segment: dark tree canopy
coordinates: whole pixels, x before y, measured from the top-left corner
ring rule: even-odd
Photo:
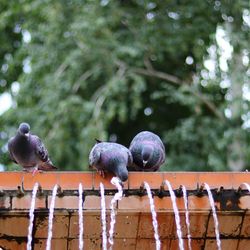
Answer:
[[[12,97],[12,108],[0,115],[0,145],[1,163],[13,169],[6,151],[6,142],[15,132],[19,123],[23,121],[29,122],[33,132],[41,137],[49,151],[51,158],[60,169],[71,170],[86,170],[88,165],[88,154],[96,139],[116,141],[127,146],[138,131],[149,130],[158,134],[164,141],[167,151],[167,160],[163,170],[241,170],[249,167],[250,138],[249,134],[250,122],[249,108],[250,94],[249,49],[250,23],[249,0],[229,1],[148,1],[144,0],[118,1],[103,0],[99,1],[53,1],[25,0],[21,2],[2,0],[0,14],[0,65],[0,93],[10,93]]]

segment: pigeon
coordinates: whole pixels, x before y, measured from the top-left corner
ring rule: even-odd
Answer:
[[[133,161],[133,166],[136,171],[157,171],[160,167],[165,161],[165,148],[163,143],[160,138],[160,137],[153,133],[148,131],[145,131],[138,133],[133,139],[129,147],[130,152],[132,153]]]
[[[92,149],[89,155],[89,161],[90,167],[95,168],[99,173],[102,177],[105,177],[105,172],[111,172],[117,176],[122,182],[126,181],[128,178],[128,173],[127,166],[130,166],[133,162],[132,156],[130,152],[126,147],[122,145],[117,143],[107,142],[101,142],[97,140],[97,142],[95,145]]]
[[[39,137],[30,133],[30,127],[28,123],[21,123],[17,131],[17,134],[8,141],[8,149],[11,160],[18,164],[22,166],[24,171],[33,172],[33,176],[37,171],[48,171],[58,169],[53,164],[49,158],[47,150]]]

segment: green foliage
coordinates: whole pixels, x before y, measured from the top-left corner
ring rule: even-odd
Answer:
[[[230,85],[223,89],[219,83],[226,78],[230,78],[229,72],[222,71],[219,66],[220,54],[216,38],[216,31],[219,26],[225,28],[236,53],[249,52],[249,27],[242,18],[243,11],[247,9],[247,1],[149,1],[145,0],[117,1],[67,1],[37,0],[31,1],[25,0],[21,2],[3,0],[0,18],[0,65],[8,65],[8,70],[0,70],[0,92],[10,92],[16,105],[0,116],[0,143],[1,163],[6,164],[10,170],[13,166],[6,155],[6,143],[9,137],[15,134],[16,128],[21,121],[29,122],[33,132],[43,138],[53,161],[61,170],[86,170],[88,165],[88,155],[95,139],[108,140],[116,135],[118,142],[127,146],[136,133],[143,130],[152,130],[160,135],[167,147],[167,163],[163,170],[228,170],[228,148],[237,129],[241,135],[236,138],[245,145],[244,152],[245,169],[249,166],[248,162],[250,147],[246,146],[250,139],[247,130],[242,128],[243,121],[241,117],[248,112],[248,101],[241,99],[241,103],[245,104],[245,109],[240,109],[237,120],[225,117],[224,112],[236,99],[228,100],[227,96],[230,91]],[[204,66],[204,61],[211,56],[208,49],[212,45],[217,48],[214,59],[216,67],[213,77],[205,77],[210,73]],[[13,81],[20,82],[20,91],[16,95],[11,88]],[[31,41],[25,40],[25,32],[31,35]],[[186,63],[188,57],[192,62]],[[241,81],[250,82],[247,78]],[[242,38],[237,43],[237,37]]]

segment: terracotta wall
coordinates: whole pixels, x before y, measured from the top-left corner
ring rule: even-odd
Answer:
[[[124,198],[116,203],[117,219],[115,227],[115,244],[113,249],[155,249],[154,231],[152,225],[152,219],[147,195],[141,187],[144,181],[148,182],[154,194],[154,200],[162,245],[162,249],[178,249],[178,243],[172,203],[167,188],[162,189],[162,183],[165,179],[169,180],[177,195],[177,205],[179,209],[184,242],[187,250],[187,228],[185,218],[185,211],[183,198],[179,189],[181,185],[185,185],[188,191],[188,204],[190,215],[191,232],[193,249],[216,249],[213,218],[211,214],[211,208],[206,191],[199,189],[205,181],[212,189],[215,200],[219,222],[219,228],[222,240],[222,249],[231,250],[248,250],[250,242],[250,200],[250,196],[245,186],[240,184],[245,182],[250,183],[250,173],[177,173],[165,172],[163,173],[130,173],[128,181],[124,183]],[[53,231],[52,249],[62,250],[67,249],[78,249],[79,226],[78,221],[78,184],[82,183],[84,190],[84,239],[85,249],[101,249],[101,230],[99,186],[101,181],[104,185],[106,191],[107,223],[109,229],[110,215],[109,205],[117,189],[110,183],[111,175],[104,179],[95,173],[65,172],[43,173],[32,176],[32,174],[19,172],[2,172],[0,176],[0,246],[4,249],[26,249],[29,218],[28,213],[30,206],[33,186],[37,181],[43,189],[37,195],[33,234],[34,238],[33,245],[35,249],[45,249],[48,226],[48,210],[50,206],[52,189],[56,183],[61,189],[56,198]]]

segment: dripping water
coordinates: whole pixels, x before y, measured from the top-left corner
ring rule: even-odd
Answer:
[[[79,216],[79,250],[83,250],[83,201],[82,197],[83,191],[82,185],[83,184],[79,183],[79,204],[78,208]]]
[[[112,250],[112,247],[114,243],[113,236],[114,232],[114,228],[116,221],[115,214],[115,210],[114,208],[117,201],[122,199],[123,191],[122,192],[122,187],[120,183],[120,179],[116,177],[114,177],[111,179],[111,183],[117,187],[118,191],[114,196],[111,201],[110,207],[111,211],[110,218],[111,219],[110,222],[109,239],[110,246],[109,250]]]
[[[185,216],[187,229],[188,245],[188,249],[191,250],[192,250],[191,241],[190,225],[189,215],[188,206],[187,191],[185,186],[183,184],[182,187],[184,201],[185,211]]]
[[[104,191],[104,187],[103,183],[100,183],[101,202],[101,212],[102,228],[102,248],[103,250],[107,250],[107,240],[106,223],[106,209],[105,200]]]
[[[154,235],[156,242],[156,250],[160,250],[161,244],[159,237],[158,230],[157,214],[156,213],[154,204],[154,200],[153,200],[149,184],[146,182],[144,182],[144,185],[146,189],[149,200],[150,206],[152,217],[154,231]]]
[[[51,248],[52,231],[53,223],[54,212],[55,202],[56,195],[57,193],[58,185],[56,184],[53,189],[51,201],[50,205],[49,214],[49,218],[48,231],[48,235],[46,245],[46,250],[50,250]]]
[[[212,211],[214,221],[215,231],[217,245],[217,249],[220,250],[221,250],[221,244],[219,230],[219,225],[217,216],[215,206],[214,201],[209,185],[206,183],[204,183],[206,189],[208,193],[209,200]]]
[[[174,193],[170,183],[168,180],[165,180],[165,183],[168,187],[170,194],[170,195],[172,202],[175,218],[176,225],[177,231],[178,240],[179,244],[179,248],[180,250],[184,250],[184,246],[182,236],[182,234],[180,222],[180,218],[179,213],[176,202],[176,198],[175,193]]]
[[[33,188],[32,194],[31,205],[29,212],[29,216],[30,220],[29,219],[28,235],[27,250],[31,250],[32,236],[33,226],[34,216],[35,204],[36,196],[39,184],[37,183],[36,182]]]
[[[242,183],[242,185],[245,185],[248,190],[249,194],[250,192],[250,185],[247,183]]]

